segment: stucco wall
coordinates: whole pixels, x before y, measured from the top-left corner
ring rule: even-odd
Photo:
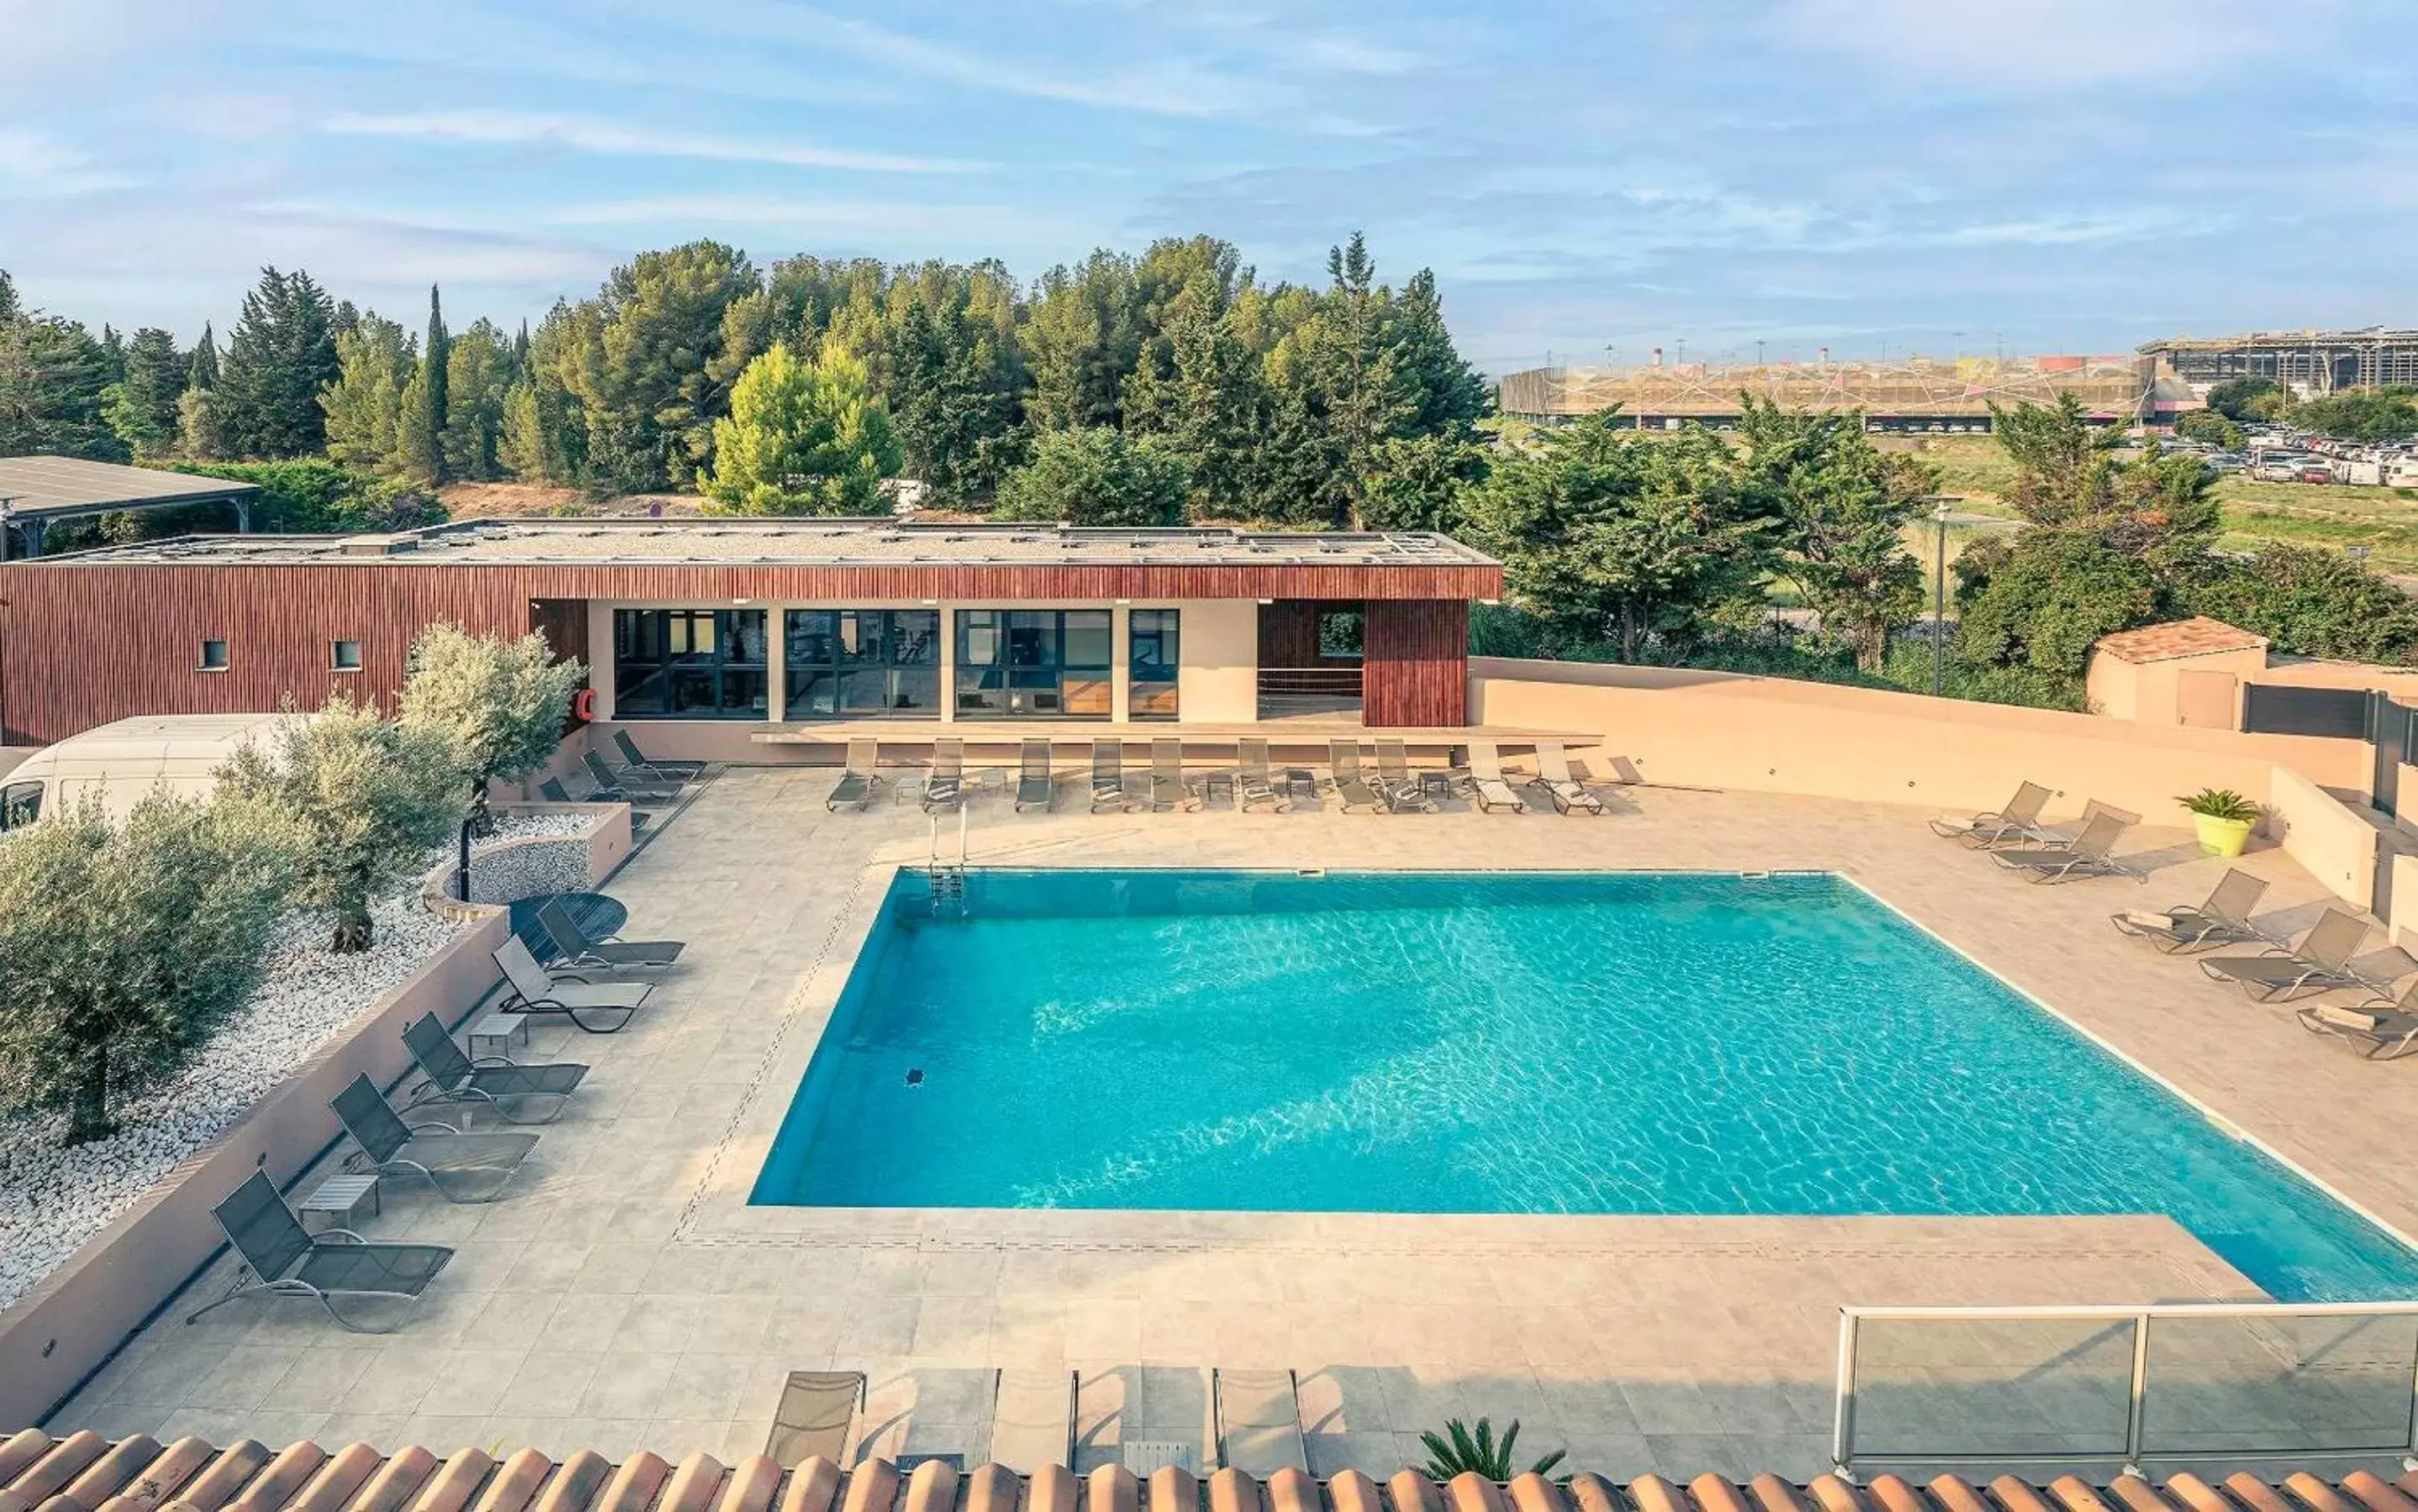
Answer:
[[[2269,801],[2275,766],[2286,763],[2325,785],[2358,789],[2364,783],[2365,746],[2354,741],[2196,729],[1798,681],[1691,670],[1473,658],[1473,718],[1480,723],[1585,732],[1602,739],[1600,774],[1614,756],[1628,759],[1645,781],[1922,804],[1946,811],[1995,809],[2023,779],[2044,783],[2058,792],[2050,813],[2071,815],[2096,797],[2164,824],[2182,822],[2174,797],[2206,786],[2232,787],[2261,802]]]
[[[1258,604],[1249,599],[1181,602],[1179,694],[1181,721],[1202,723],[1237,723],[1257,719]]]
[[[2302,866],[2352,907],[2364,910],[2371,905],[2379,850],[2379,832],[2364,818],[2301,772],[2279,764],[2273,770],[2265,828]],[[2367,749],[2362,744],[2354,746],[2364,757]]]
[[[2252,648],[2135,664],[2101,653],[2092,654],[2086,678],[2086,701],[2091,712],[2104,717],[2158,725],[2176,725],[2181,723],[2180,685],[2185,672],[2227,673],[2243,682],[2267,680],[2265,650]]]

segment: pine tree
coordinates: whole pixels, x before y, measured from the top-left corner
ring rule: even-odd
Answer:
[[[512,356],[501,331],[483,317],[468,327],[460,338],[449,340],[447,423],[442,441],[447,477],[487,481],[500,477],[498,451],[506,395],[512,382]]]
[[[175,345],[172,333],[158,328],[142,328],[126,346],[121,377],[104,395],[103,415],[111,428],[141,458],[162,456],[176,449],[178,431],[178,402],[186,384],[187,363]]]
[[[115,379],[106,347],[79,323],[18,307],[11,292],[10,308],[18,312],[0,323],[0,456],[44,452],[104,461],[125,461],[129,448],[103,420],[104,396]]]
[[[568,391],[580,402],[586,470],[597,486],[621,491],[663,487],[682,468],[711,459],[714,419],[723,409],[721,383],[710,371],[719,351],[724,315],[732,302],[758,288],[757,273],[742,252],[720,243],[701,241],[664,251],[645,252],[612,273],[598,296],[569,312],[557,369]]]
[[[415,474],[432,484],[443,483],[448,474],[445,443],[448,423],[451,356],[451,342],[443,320],[437,286],[432,283],[427,328],[422,350],[423,381],[421,401],[427,413],[412,433],[426,438],[426,452],[414,451],[410,459]]]
[[[22,312],[12,277],[4,269],[0,269],[0,324],[9,323],[21,318]]]
[[[219,360],[211,326],[206,321],[205,328],[193,351],[185,384],[188,389],[207,389],[215,388],[219,380]]]
[[[352,329],[339,336],[340,377],[322,396],[329,457],[344,465],[388,475],[399,474],[405,462],[402,447],[402,408],[404,389],[414,365],[411,348],[401,327],[370,312],[358,317]]]
[[[303,270],[285,275],[272,267],[264,269],[260,284],[246,296],[216,389],[220,424],[227,448],[237,455],[271,459],[310,455],[325,449],[325,414],[318,403],[321,392],[340,376],[341,365],[335,349],[332,300]]]
[[[428,430],[431,415],[428,394],[430,365],[423,357],[413,365],[411,374],[401,392],[399,404],[398,452],[401,476],[425,485],[434,481],[436,459],[441,454],[442,438]]]
[[[778,344],[750,364],[733,388],[730,417],[714,422],[714,467],[697,474],[698,490],[713,499],[718,512],[756,514],[866,514],[879,508],[880,481],[898,472],[901,453],[883,404],[871,393],[867,369],[833,338],[813,365],[796,360],[786,344]]]
[[[1410,408],[1403,424],[1411,435],[1439,435],[1466,427],[1485,414],[1489,396],[1484,379],[1459,353],[1445,324],[1433,273],[1423,267],[1409,280],[1394,310],[1390,333],[1395,364],[1407,392]]]

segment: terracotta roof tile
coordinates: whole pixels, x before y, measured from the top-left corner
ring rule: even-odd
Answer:
[[[2141,664],[2221,652],[2263,649],[2268,643],[2266,638],[2205,616],[2108,634],[2098,641],[2095,649],[2123,662]]]

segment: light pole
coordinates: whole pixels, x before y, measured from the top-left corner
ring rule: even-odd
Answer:
[[[1962,496],[1929,496],[1926,501],[1934,505],[1930,517],[1935,525],[1935,606],[1931,638],[1933,650],[1932,693],[1936,698],[1944,695],[1944,623],[1947,527],[1951,518],[1951,505],[1961,500]]]

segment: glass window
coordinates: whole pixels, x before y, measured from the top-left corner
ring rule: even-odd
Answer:
[[[1359,611],[1321,612],[1317,619],[1318,650],[1321,659],[1360,659],[1363,654],[1365,628],[1364,614]]]
[[[332,642],[330,666],[334,671],[358,671],[361,669],[361,643],[355,639],[339,639]]]
[[[1135,719],[1172,719],[1178,717],[1179,611],[1171,609],[1136,609],[1129,615],[1129,715]]]
[[[937,718],[940,711],[940,618],[938,610],[811,609],[787,611],[784,620],[787,717],[792,720],[840,718]]]
[[[958,610],[955,700],[959,712],[1005,717],[1109,718],[1112,712],[1112,619],[1109,610]]]
[[[616,610],[615,618],[616,718],[768,718],[767,612],[760,610]]]
[[[227,640],[214,638],[202,640],[200,649],[199,668],[206,671],[221,671],[228,669],[230,663]]]
[[[44,786],[40,781],[26,781],[0,787],[0,832],[34,823],[39,817]]]

